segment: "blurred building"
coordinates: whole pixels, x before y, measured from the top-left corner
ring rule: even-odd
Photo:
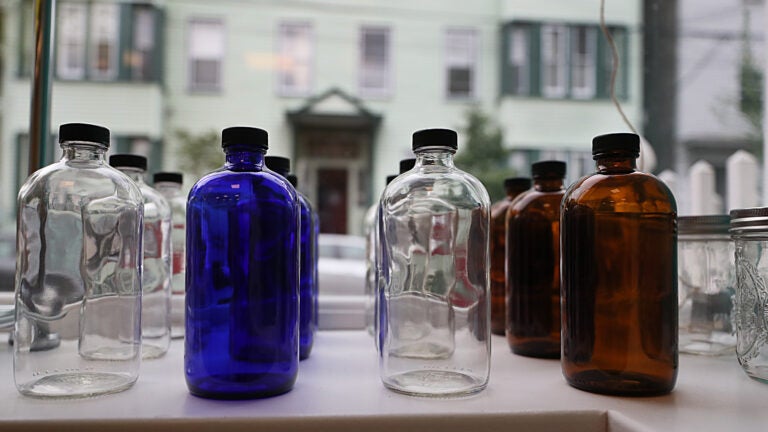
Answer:
[[[410,133],[424,127],[462,128],[468,108],[478,106],[501,123],[506,147],[513,150],[508,166],[525,175],[532,161],[554,158],[568,161],[570,179],[591,170],[590,139],[596,134],[627,129],[609,99],[610,50],[599,28],[599,0],[550,0],[545,3],[527,0],[427,1],[323,0],[219,0],[215,2],[184,0],[131,2],[58,0],[51,134],[61,122],[80,121],[102,124],[113,130],[116,151],[147,154],[153,170],[177,168],[178,130],[198,135],[232,125],[255,125],[270,131],[270,154],[291,157],[301,187],[321,214],[323,232],[359,232],[364,211],[378,196],[388,175],[396,172],[398,159],[410,156]],[[32,45],[31,1],[13,0],[3,3],[5,49],[0,157],[0,209],[12,209],[16,190],[25,177]],[[622,56],[616,91],[630,120],[641,127],[641,0],[608,1],[607,21]]]

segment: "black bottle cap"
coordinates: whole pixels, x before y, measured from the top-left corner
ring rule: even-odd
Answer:
[[[447,148],[455,152],[458,147],[458,135],[454,130],[439,128],[435,128],[431,129],[425,129],[414,132],[412,139],[412,150],[416,151],[420,149],[432,147]]]
[[[504,185],[505,189],[517,189],[515,190],[524,189],[530,189],[532,182],[531,178],[523,177],[515,177],[513,178],[506,178],[504,181]]]
[[[566,163],[561,161],[549,160],[547,161],[541,161],[533,163],[531,167],[531,170],[533,178],[542,177],[564,178],[566,173]]]
[[[409,158],[407,159],[402,159],[399,163],[399,173],[401,174],[410,170],[414,168],[416,162],[416,158]]]
[[[93,142],[109,147],[110,143],[110,133],[109,129],[97,125],[82,123],[68,123],[60,125],[58,141],[62,143],[69,141]]]
[[[631,133],[612,133],[597,136],[593,138],[592,145],[592,151],[593,159],[597,156],[604,154],[617,152],[630,154],[635,157],[639,157],[640,147],[640,138],[637,134]]]
[[[147,168],[147,158],[143,156],[139,155],[131,154],[116,154],[109,157],[109,164],[116,168],[137,168],[145,172]]]
[[[285,157],[277,156],[265,156],[264,160],[267,167],[271,170],[286,177],[290,171],[290,159]]]
[[[260,128],[236,126],[223,129],[222,134],[222,148],[226,148],[235,145],[248,147],[253,149],[266,151],[268,148],[268,132]]]
[[[288,174],[286,178],[293,187],[296,188],[298,184],[297,176],[294,174]]]
[[[399,175],[388,175],[386,178],[386,183],[387,185],[393,181]]]
[[[183,174],[178,172],[158,172],[153,175],[153,182],[155,183],[164,182],[168,182],[180,184],[183,184]]]

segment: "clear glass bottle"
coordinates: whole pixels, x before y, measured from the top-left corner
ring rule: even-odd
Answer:
[[[457,148],[457,133],[447,129],[426,129],[413,134],[413,150],[417,157],[415,168],[400,176],[387,186],[380,201],[379,228],[381,245],[377,259],[377,272],[379,276],[379,335],[380,375],[385,386],[400,393],[427,396],[447,396],[472,394],[485,388],[488,382],[490,361],[489,245],[489,198],[486,190],[478,180],[454,166],[453,158]]]
[[[153,186],[166,199],[170,206],[172,219],[171,242],[172,252],[171,301],[171,338],[180,338],[184,336],[184,305],[186,257],[185,253],[186,231],[186,195],[182,192],[183,174],[176,172],[158,172],[153,175]]]
[[[159,358],[165,355],[170,345],[170,311],[172,270],[171,265],[171,211],[169,203],[159,192],[145,183],[144,178],[147,166],[147,160],[144,156],[129,154],[116,154],[109,157],[109,164],[124,173],[137,184],[144,198],[144,221],[142,295],[142,316],[141,320],[142,336],[142,358],[147,359]]]
[[[375,287],[376,283],[375,264],[376,256],[375,251],[377,247],[377,231],[376,231],[378,211],[378,200],[367,211],[364,218],[364,235],[366,239],[366,263],[365,298],[365,323],[367,332],[371,335],[375,335],[375,307],[376,291]],[[390,175],[386,177],[385,186],[397,177],[396,175]]]
[[[768,252],[768,207],[756,208],[735,209],[730,211],[730,233],[735,245],[735,269],[737,281],[734,309],[737,342],[736,349],[737,358],[744,372],[751,378],[768,384],[768,318],[768,284],[768,260],[765,256]]]
[[[507,315],[506,335],[511,350],[518,355],[546,358],[560,358],[560,204],[565,191],[563,184],[566,172],[566,163],[559,161],[541,161],[532,164],[533,188],[519,196],[508,210],[506,215],[507,239],[506,245]]]
[[[312,254],[313,247],[312,243],[313,239],[312,207],[308,199],[296,190],[300,209],[300,239],[299,256],[300,268],[299,272],[300,276],[299,288],[300,296],[299,330],[300,334],[300,360],[308,359],[313,346],[315,329],[314,322],[314,302],[315,282],[313,264],[314,266],[314,258]],[[287,179],[295,189],[296,185],[290,182],[290,160],[284,157],[276,156],[265,156],[265,164],[267,168]]]
[[[290,391],[296,380],[299,362],[299,204],[295,190],[287,180],[264,167],[264,156],[268,147],[267,132],[258,128],[233,127],[222,130],[222,144],[225,154],[225,166],[200,179],[189,192],[187,210],[187,232],[185,370],[187,385],[193,395],[221,399],[244,399],[270,396]]]
[[[18,196],[17,235],[18,248],[15,293],[16,323],[14,331],[14,376],[17,389],[24,395],[40,397],[84,397],[121,391],[131,387],[138,377],[141,355],[141,263],[143,199],[138,187],[126,176],[108,165],[104,159],[110,143],[109,129],[89,124],[72,123],[60,125],[59,140],[63,153],[61,160],[32,174],[22,186]]]
[[[729,234],[730,222],[730,215],[703,215],[678,217],[678,260],[679,320],[679,349],[681,353],[705,355],[735,355],[736,338],[732,311],[736,285],[733,243]]]
[[[506,283],[506,213],[514,198],[531,187],[531,179],[523,177],[505,178],[504,185],[506,196],[491,206],[491,230],[490,251],[491,263],[490,267],[491,283],[491,330],[493,334],[504,335],[506,326],[506,301],[505,297]]]
[[[634,396],[668,394],[675,385],[678,367],[678,316],[676,202],[667,186],[652,175],[636,171],[636,160],[639,154],[639,136],[628,133],[617,133],[594,137],[592,151],[598,172],[581,178],[568,189],[562,203],[561,229],[562,319],[562,369],[568,383],[580,389],[598,393]]]

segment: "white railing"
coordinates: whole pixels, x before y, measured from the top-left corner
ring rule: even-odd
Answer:
[[[761,184],[760,161],[752,154],[743,150],[739,150],[730,156],[726,162],[725,185],[725,197],[721,197],[716,191],[717,173],[711,164],[702,160],[695,162],[683,177],[670,169],[659,173],[658,177],[667,184],[677,198],[679,215],[698,215],[727,214],[731,209],[767,206],[761,199],[760,188]]]

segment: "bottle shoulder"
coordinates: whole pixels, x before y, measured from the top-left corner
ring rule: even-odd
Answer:
[[[474,208],[481,207],[488,211],[490,210],[490,199],[485,188],[479,180],[467,173],[457,169],[443,170],[432,171],[428,170],[415,171],[399,176],[386,187],[382,194],[381,205],[387,207],[406,201],[412,202],[424,199],[442,201],[448,205],[463,208]]]
[[[286,179],[268,170],[260,171],[232,171],[221,169],[208,174],[203,177],[194,184],[189,193],[187,200],[188,205],[198,201],[212,202],[219,199],[222,203],[251,199],[283,200],[290,203],[298,208],[300,204],[297,191],[293,187]]]
[[[169,219],[171,216],[171,206],[167,199],[158,191],[145,183],[141,183],[139,187],[144,198],[145,217],[149,217],[156,214],[159,217],[163,219]]]
[[[530,214],[544,215],[550,219],[554,219],[558,218],[563,197],[566,193],[565,189],[549,191],[542,191],[534,189],[530,189],[517,197],[511,204],[507,212],[507,217]]]
[[[623,174],[607,174],[595,173],[582,178],[569,187],[563,199],[563,211],[579,206],[591,208],[596,211],[652,213],[650,212],[667,213],[677,213],[677,207],[675,197],[665,183],[651,174],[640,172],[634,172]]]
[[[18,197],[20,203],[42,198],[47,198],[51,195],[56,195],[58,201],[63,201],[63,197],[68,196],[86,197],[90,200],[109,197],[113,197],[141,204],[144,199],[138,186],[128,176],[105,163],[97,164],[91,163],[85,168],[64,161],[60,161],[42,168],[31,175],[25,182],[20,189]]]

